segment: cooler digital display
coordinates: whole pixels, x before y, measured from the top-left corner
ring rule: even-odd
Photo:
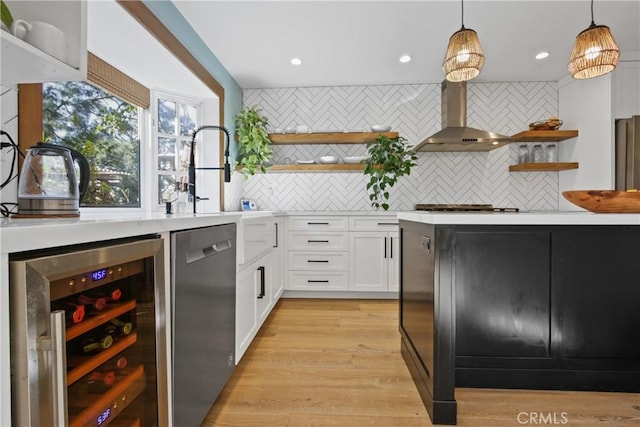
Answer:
[[[97,281],[103,279],[107,276],[107,269],[101,269],[91,273],[92,279],[93,281]]]
[[[102,424],[108,420],[111,414],[111,407],[109,407],[103,411],[97,418],[96,420],[97,422],[97,426],[101,426]]]

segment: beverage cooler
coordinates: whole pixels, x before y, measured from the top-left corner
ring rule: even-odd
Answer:
[[[164,281],[163,240],[153,235],[133,241],[115,241],[110,244],[75,247],[64,251],[21,254],[10,258],[12,420],[14,426],[168,426],[167,368]]]

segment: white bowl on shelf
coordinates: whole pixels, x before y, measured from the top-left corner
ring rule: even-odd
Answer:
[[[315,160],[296,160],[296,164],[305,165],[311,164],[315,164]]]
[[[318,158],[318,162],[322,164],[334,164],[338,163],[339,158],[336,156],[328,155],[326,156],[321,156]]]
[[[359,164],[365,162],[369,158],[366,156],[347,156],[342,158],[345,164]]]
[[[372,124],[371,129],[373,132],[388,132],[391,130],[391,126],[385,125],[373,125]]]

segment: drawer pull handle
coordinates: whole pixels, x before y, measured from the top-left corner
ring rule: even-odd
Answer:
[[[307,222],[307,225],[329,225],[329,222]]]
[[[329,283],[329,280],[312,280],[310,279],[306,281],[309,283]]]
[[[329,243],[329,240],[307,240],[308,243]]]
[[[384,225],[393,226],[397,226],[398,224],[399,223],[382,222],[378,222],[377,225],[380,226],[386,226]]]
[[[308,263],[327,263],[330,261],[326,260],[307,260]]]

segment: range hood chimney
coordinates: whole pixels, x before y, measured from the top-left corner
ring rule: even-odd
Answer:
[[[446,80],[441,83],[442,94],[441,103],[442,125],[443,129],[422,141],[414,147],[414,151],[489,151],[513,141],[511,137],[473,128],[467,126],[467,82],[451,82]]]

